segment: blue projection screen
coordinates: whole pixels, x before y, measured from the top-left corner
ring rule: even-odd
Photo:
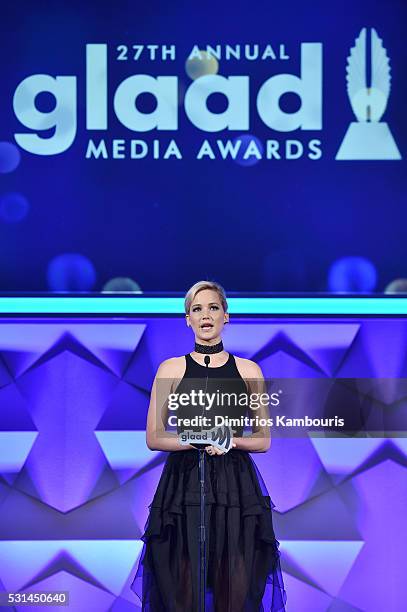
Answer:
[[[131,277],[146,291],[184,290],[199,278],[213,277],[233,291],[325,291],[329,267],[340,257],[357,256],[368,259],[377,269],[377,289],[405,273],[405,158],[407,147],[405,112],[407,61],[406,45],[407,4],[400,0],[372,2],[360,0],[346,8],[342,2],[257,2],[253,5],[228,1],[217,7],[179,2],[121,2],[117,7],[103,0],[95,4],[50,2],[5,2],[1,28],[3,54],[0,162],[0,204],[1,252],[0,289],[13,291],[64,290],[100,290],[111,277]]]

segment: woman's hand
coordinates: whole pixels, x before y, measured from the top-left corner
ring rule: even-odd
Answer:
[[[218,448],[213,445],[210,445],[205,447],[205,451],[210,455],[212,456],[217,455],[222,455],[226,452]],[[232,444],[232,448],[236,447],[236,445],[233,441]]]

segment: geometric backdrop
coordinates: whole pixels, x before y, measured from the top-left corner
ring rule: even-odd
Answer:
[[[33,590],[68,590],[72,612],[128,612],[139,609],[139,602],[130,587],[142,544],[140,538],[166,456],[164,452],[150,451],[145,444],[145,426],[151,383],[161,360],[192,351],[193,337],[183,319],[167,317],[77,318],[63,316],[56,318],[0,319],[0,591]],[[355,439],[273,439],[268,453],[253,453],[274,504],[274,523],[287,593],[287,612],[402,612],[407,600],[405,569],[407,498],[407,438],[388,439],[368,437]],[[259,362],[265,377],[294,378],[407,378],[407,320],[392,318],[291,318],[235,316],[225,331],[223,340],[227,351]],[[392,399],[386,398],[386,409],[391,411]]]

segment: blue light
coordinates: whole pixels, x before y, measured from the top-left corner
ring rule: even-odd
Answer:
[[[114,277],[105,283],[102,289],[102,292],[107,293],[118,293],[122,292],[124,293],[128,292],[137,293],[142,293],[141,289],[138,283],[132,279],[128,277]]]
[[[47,278],[49,289],[53,291],[88,291],[92,289],[96,280],[96,271],[91,261],[86,257],[77,253],[66,253],[58,256],[51,260],[48,266],[47,274]]]
[[[8,193],[0,198],[0,216],[2,220],[8,223],[17,223],[23,220],[27,216],[30,206],[28,200],[22,195],[18,193]]]
[[[21,158],[20,152],[16,145],[12,143],[8,142],[0,142],[0,173],[8,173],[14,171],[18,166],[20,162]]]
[[[334,262],[331,267],[328,276],[328,290],[335,292],[360,293],[368,293],[375,289],[377,281],[377,272],[373,263],[368,259],[361,257],[344,257]]]

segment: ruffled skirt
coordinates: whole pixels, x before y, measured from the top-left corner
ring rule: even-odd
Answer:
[[[272,503],[260,473],[248,452],[234,449],[223,455],[211,456],[205,453],[206,587],[206,612],[276,612],[285,610],[286,596],[280,564],[279,544],[274,533],[272,518]],[[152,503],[142,539],[144,543],[137,570],[131,588],[139,596],[144,612],[199,612],[199,570],[200,566],[199,545],[200,503],[198,450],[188,450],[169,453]]]

